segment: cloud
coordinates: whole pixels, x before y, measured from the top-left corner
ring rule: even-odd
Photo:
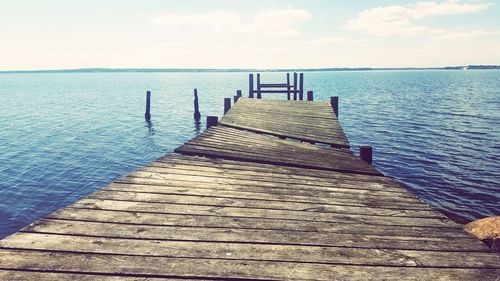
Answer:
[[[215,30],[221,30],[240,25],[240,16],[237,14],[229,11],[221,10],[203,14],[180,14],[172,13],[160,16],[155,17],[150,21],[155,24],[167,27],[175,28],[196,27],[206,27]]]
[[[301,33],[294,26],[311,18],[313,16],[308,11],[300,9],[288,8],[284,10],[267,10],[259,12],[256,16],[254,16],[251,22],[242,27],[243,31],[251,33],[258,33],[264,36],[293,36]]]
[[[308,41],[305,42],[305,44],[313,46],[327,45],[330,44],[343,43],[348,41],[348,39],[343,37],[339,37],[337,36],[335,37],[323,37]]]
[[[497,36],[500,35],[500,31],[494,31],[476,30],[472,30],[474,31],[464,32],[453,32],[449,31],[438,36],[437,35],[437,39],[463,39],[476,37],[481,36],[489,35],[493,35]]]
[[[181,28],[192,27],[208,29],[216,31],[232,32],[246,34],[256,34],[267,37],[276,36],[292,36],[300,34],[299,30],[295,28],[296,25],[313,17],[308,11],[300,9],[290,8],[283,10],[266,10],[258,12],[249,22],[243,23],[239,14],[229,11],[223,10],[200,14],[180,14],[172,13],[152,18],[151,23],[171,28]]]
[[[373,8],[362,12],[356,18],[351,20],[346,24],[345,28],[353,30],[357,30],[365,32],[371,35],[380,37],[398,35],[420,35],[445,36],[453,33],[444,29],[418,25],[413,22],[429,17],[472,13],[488,9],[491,4],[478,2],[470,3],[463,3],[453,0],[439,3],[433,2],[421,2],[405,6],[399,5]]]

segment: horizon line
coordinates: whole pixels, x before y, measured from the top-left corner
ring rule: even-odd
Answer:
[[[180,67],[166,68],[108,68],[104,67],[88,68],[47,69],[21,70],[0,70],[0,73],[66,73],[117,72],[258,72],[277,72],[300,71],[308,72],[319,71],[359,71],[382,70],[450,70],[473,69],[500,69],[500,65],[495,65],[469,65],[426,67],[332,67],[310,68],[184,68]]]

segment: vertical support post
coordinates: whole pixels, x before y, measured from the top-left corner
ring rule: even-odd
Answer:
[[[307,101],[313,101],[313,91],[307,91]]]
[[[199,111],[199,105],[197,89],[194,89],[194,118],[195,120],[199,120],[201,116],[200,112]]]
[[[253,74],[249,74],[249,98],[254,98],[254,81]]]
[[[360,148],[360,159],[366,162],[371,165],[372,165],[372,147],[367,145],[361,145]]]
[[[146,93],[146,107],[145,118],[148,122],[151,118],[150,109],[151,97],[151,93],[152,92],[148,91]]]
[[[206,123],[206,127],[207,129],[213,126],[217,126],[218,122],[218,117],[216,116],[207,116]]]
[[[338,111],[338,107],[339,97],[337,96],[332,96],[330,100],[331,105],[336,116],[338,117],[339,112]]]
[[[235,105],[238,100],[240,96],[236,95],[233,97],[234,103]]]
[[[297,84],[297,74],[295,71],[293,74],[293,100],[297,100],[297,93],[298,89]]]
[[[257,82],[257,98],[260,99],[262,98],[262,95],[260,91],[261,91],[260,75],[260,73],[257,73],[257,78],[256,76]]]
[[[291,99],[291,95],[290,88],[291,90],[290,79],[290,73],[288,73],[286,74],[287,80],[287,99],[289,100]]]
[[[305,74],[301,73],[299,75],[299,96],[300,100],[303,100],[304,88],[304,75]]]
[[[236,93],[236,94],[238,97],[242,97],[242,91],[241,90],[237,90]]]
[[[224,98],[224,114],[225,114],[230,110],[231,106],[231,98]]]

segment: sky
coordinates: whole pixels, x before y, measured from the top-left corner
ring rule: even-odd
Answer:
[[[279,68],[368,67],[428,67],[477,64],[500,64],[500,1],[464,0],[426,1],[405,1],[277,0],[272,1],[256,0],[176,0],[0,0],[0,70],[28,70],[85,68]]]

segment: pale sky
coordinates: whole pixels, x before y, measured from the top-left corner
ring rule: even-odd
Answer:
[[[269,1],[249,0],[177,0],[0,0],[0,70],[23,70],[103,67],[108,68],[308,68],[331,67],[413,67],[482,64],[500,64],[500,1],[465,0],[435,1],[394,1],[280,0]]]

